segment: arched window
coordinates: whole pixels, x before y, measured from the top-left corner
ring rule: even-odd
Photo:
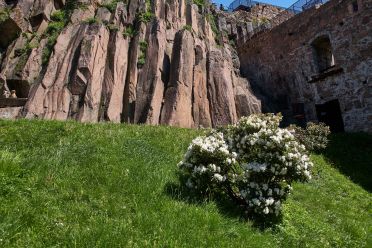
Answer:
[[[313,41],[312,45],[314,52],[315,63],[318,69],[318,72],[321,73],[330,68],[334,66],[335,64],[334,56],[332,52],[332,48],[330,40],[328,36],[322,36],[320,37],[319,37]]]

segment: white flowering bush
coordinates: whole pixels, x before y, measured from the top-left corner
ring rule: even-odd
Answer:
[[[237,124],[218,131],[213,131],[209,136],[199,137],[192,141],[184,158],[179,164],[180,171],[186,186],[191,190],[201,193],[221,191],[225,193],[254,216],[259,216],[267,218],[278,216],[283,202],[291,191],[291,183],[295,181],[305,181],[311,179],[311,169],[313,165],[309,158],[305,146],[299,143],[289,130],[280,128],[281,115],[267,114],[258,114],[242,118]]]
[[[296,138],[299,142],[305,146],[307,150],[312,151],[318,151],[326,148],[329,141],[328,142],[328,137],[331,132],[329,127],[323,123],[315,124],[317,123],[309,122],[306,127],[306,129],[301,129],[303,128],[293,125],[291,125],[288,129]]]
[[[211,192],[221,183],[225,181],[230,165],[235,162],[236,154],[230,152],[228,146],[225,141],[223,133],[213,131],[209,136],[198,137],[192,141],[184,158],[184,160],[179,163],[179,168],[181,169],[183,178],[187,187],[193,189],[199,193],[203,194]]]

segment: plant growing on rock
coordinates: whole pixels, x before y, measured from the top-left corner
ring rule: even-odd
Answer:
[[[193,31],[192,26],[190,25],[185,25],[183,28],[183,30],[186,30],[192,33]]]
[[[140,48],[140,52],[138,60],[137,65],[139,68],[143,68],[141,67],[145,64],[146,60],[146,57],[147,53],[148,43],[145,41],[141,41],[139,44]]]
[[[143,12],[138,14],[138,19],[140,22],[147,23],[151,21],[153,19],[154,15],[150,12],[146,11],[148,12]]]
[[[137,32],[133,26],[134,25],[130,25],[126,27],[125,26],[123,33],[124,38],[128,38],[128,37],[132,38],[133,37],[137,34]]]
[[[74,10],[80,7],[84,9],[87,5],[83,3],[79,3],[78,1],[71,0],[67,0],[65,6],[60,10],[55,11],[51,16],[51,21],[48,26],[45,32],[42,36],[42,38],[48,38],[47,43],[43,51],[42,58],[42,64],[45,65],[49,62],[49,59],[51,55],[55,44],[59,35],[65,27],[69,22]]]
[[[9,19],[11,10],[9,9],[11,8],[2,8],[4,9],[0,9],[0,24],[4,22]]]
[[[120,30],[118,29],[120,29],[118,25],[111,23],[107,25],[107,28],[112,32],[116,32]]]
[[[91,25],[92,24],[100,23],[99,22],[99,20],[98,19],[94,17],[91,17],[83,21],[83,23]]]
[[[299,143],[296,138],[289,130],[280,128],[281,115],[265,114],[258,114],[243,118],[235,125],[212,131],[209,135],[197,138],[192,141],[184,158],[179,164],[181,182],[191,191],[204,196],[215,193],[225,193],[235,202],[246,210],[251,216],[262,217],[266,220],[276,218],[280,213],[282,204],[292,189],[291,184],[295,181],[308,181],[311,177],[311,169],[313,165],[310,160],[305,146]]]
[[[200,9],[206,6],[208,2],[205,0],[194,0],[192,1],[194,5],[195,3],[199,8]]]
[[[146,0],[145,5],[145,11],[141,12],[137,14],[137,21],[141,22],[146,23],[150,22],[154,17],[154,15],[151,11],[151,2],[150,0]]]
[[[110,0],[112,1],[107,1],[99,5],[102,7],[103,7],[107,8],[112,14],[116,9],[117,5],[119,2],[123,2],[126,3],[126,1],[122,0]]]

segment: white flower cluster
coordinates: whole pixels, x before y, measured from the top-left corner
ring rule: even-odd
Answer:
[[[202,191],[208,191],[213,184],[213,183],[217,184],[225,181],[227,177],[225,174],[226,168],[230,165],[236,162],[236,153],[229,153],[228,146],[225,141],[223,133],[217,132],[213,132],[208,136],[198,137],[192,141],[184,158],[179,164],[179,166],[185,176],[187,176],[186,186],[190,188],[198,189]]]
[[[267,184],[262,184],[251,182],[247,185],[249,187],[240,191],[241,196],[247,201],[249,208],[253,209],[255,213],[262,214],[273,214],[278,215],[280,212],[281,204],[282,204],[280,199],[291,190],[288,187],[286,190],[274,187],[273,189]]]
[[[273,214],[278,215],[280,212],[282,201],[284,200],[285,196],[289,194],[292,189],[290,185],[283,189],[280,185],[275,184],[271,184],[271,185],[263,183],[264,184],[253,182],[248,183],[250,184],[246,184],[246,188],[241,190],[240,194],[244,200],[245,199],[248,205],[248,207],[258,214]]]
[[[327,147],[328,141],[328,137],[330,133],[330,128],[323,123],[316,124],[311,122],[307,124],[306,129],[301,129],[303,128],[293,125],[291,125],[288,129],[296,138],[296,139],[305,146],[308,151],[321,150]]]
[[[239,197],[240,202],[245,202],[247,209],[252,213],[263,216],[279,214],[282,203],[290,192],[292,182],[298,180],[307,180],[311,178],[311,169],[313,165],[308,156],[305,146],[300,144],[289,130],[278,128],[282,116],[269,114],[260,114],[242,118],[237,124],[226,129],[225,134],[221,132],[212,132],[209,136],[195,138],[189,147],[183,161],[179,163],[182,175],[188,178],[184,181],[188,187],[205,192],[209,190],[222,190],[230,189],[235,197]],[[223,181],[225,187],[220,187]]]
[[[224,137],[222,133],[218,132],[219,133],[214,133],[213,135],[205,137],[198,137],[192,141],[192,143],[189,147],[188,151],[192,151],[192,149],[196,147],[201,151],[199,152],[214,153],[219,153],[227,155],[229,154],[228,146],[226,144],[224,140]]]
[[[238,184],[243,190],[239,192],[241,196],[246,201],[250,209],[259,214],[268,214],[272,213],[278,215],[280,211],[281,202],[284,200],[290,191],[290,182],[296,180],[307,180],[311,178],[310,172],[313,165],[306,153],[305,147],[297,142],[293,134],[287,130],[279,128],[280,116],[268,115],[252,115],[252,116],[244,118],[235,126],[235,130],[232,134],[229,140],[229,148],[237,153],[241,168],[243,172],[240,176]]]

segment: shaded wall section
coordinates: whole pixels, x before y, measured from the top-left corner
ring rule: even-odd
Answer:
[[[372,2],[367,0],[350,0],[338,1],[334,0],[323,5],[314,7],[296,16],[267,32],[259,34],[254,38],[247,41],[244,45],[239,47],[239,55],[243,74],[251,81],[253,89],[263,101],[263,111],[279,112],[283,113],[287,122],[305,123],[307,121],[317,121],[321,115],[326,115],[331,113],[317,111],[317,107],[338,99],[345,131],[372,131]],[[323,57],[331,58],[325,65],[320,65],[322,58],[322,49],[317,50],[316,41],[320,38],[324,40],[329,39],[331,55],[326,53]],[[329,52],[328,48],[323,45],[323,50]]]

